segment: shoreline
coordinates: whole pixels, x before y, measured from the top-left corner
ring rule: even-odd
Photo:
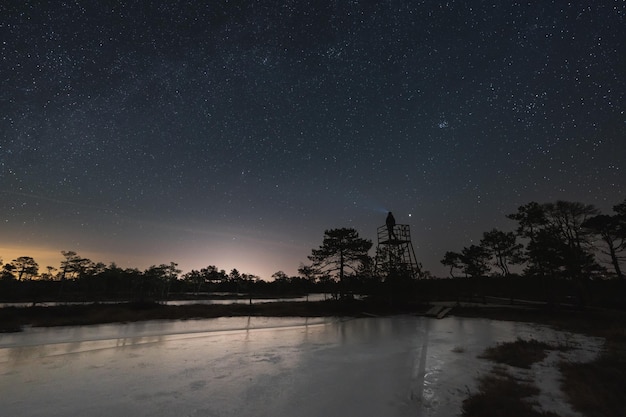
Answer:
[[[0,333],[19,332],[22,327],[47,327],[92,325],[97,324],[134,322],[150,320],[178,320],[212,318],[228,316],[309,317],[346,316],[359,317],[414,313],[419,314],[425,312],[427,305],[413,304],[393,307],[382,303],[373,303],[360,300],[325,300],[321,301],[285,301],[221,304],[202,304],[168,305],[152,302],[133,302],[72,304],[48,306],[39,305],[20,307],[0,307]]]
[[[481,304],[460,304],[453,302],[413,303],[392,303],[380,301],[362,300],[280,301],[261,302],[257,299],[255,303],[203,304],[168,305],[155,302],[92,302],[51,305],[10,306],[0,308],[0,333],[20,331],[22,327],[42,327],[75,326],[114,323],[122,323],[152,320],[178,320],[241,316],[294,317],[323,317],[334,316],[367,317],[385,316],[402,314],[427,315],[428,310],[435,305],[446,305],[451,307],[450,316],[485,318],[496,320],[529,322],[560,327],[567,330],[602,336],[603,329],[626,326],[626,312],[622,311],[595,308],[581,309],[562,307],[558,309],[549,309],[544,306]]]

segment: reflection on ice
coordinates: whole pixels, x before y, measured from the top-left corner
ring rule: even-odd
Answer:
[[[274,416],[278,415],[327,416],[361,415],[368,416],[450,416],[459,414],[462,400],[475,389],[476,378],[490,369],[491,364],[476,357],[488,346],[520,337],[556,342],[565,342],[576,348],[569,353],[574,360],[591,360],[601,347],[601,341],[533,325],[477,319],[449,318],[442,320],[403,316],[399,317],[360,319],[314,318],[226,318],[41,329],[33,328],[19,334],[0,335],[0,409],[7,415],[136,415]],[[554,376],[553,368],[536,368],[547,381]]]

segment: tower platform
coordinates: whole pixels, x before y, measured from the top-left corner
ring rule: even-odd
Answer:
[[[420,268],[417,262],[411,239],[410,226],[405,224],[397,224],[390,230],[386,225],[378,227],[377,232],[378,242],[376,260],[376,271],[379,273],[389,273],[393,271],[403,271],[411,275],[412,278],[418,278],[420,273]]]

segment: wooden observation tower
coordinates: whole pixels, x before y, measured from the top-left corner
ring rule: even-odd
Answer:
[[[397,224],[391,227],[383,226],[378,227],[377,232],[378,243],[376,257],[376,272],[382,275],[398,274],[406,274],[415,279],[419,277],[420,271],[420,267],[417,262],[414,250],[412,245],[409,225]]]

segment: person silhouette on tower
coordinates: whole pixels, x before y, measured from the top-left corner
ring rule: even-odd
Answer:
[[[389,212],[386,219],[386,224],[388,232],[388,236],[390,240],[396,240],[397,238],[395,234],[394,229],[396,222],[392,212]]]

